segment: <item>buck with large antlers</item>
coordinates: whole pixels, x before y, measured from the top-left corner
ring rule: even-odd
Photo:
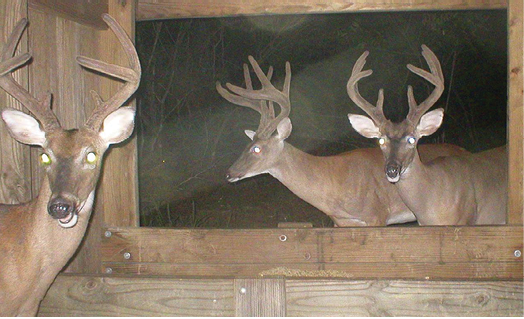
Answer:
[[[347,84],[348,94],[352,101],[370,116],[349,114],[350,123],[357,132],[368,138],[378,138],[385,160],[385,173],[388,181],[395,184],[403,201],[413,211],[420,225],[504,224],[506,219],[507,173],[507,156],[505,146],[475,154],[468,153],[458,156],[441,157],[426,163],[420,160],[417,144],[420,138],[435,133],[442,123],[444,112],[441,108],[427,112],[437,101],[444,90],[444,76],[438,59],[430,49],[423,44],[422,53],[430,68],[429,72],[409,64],[408,69],[431,83],[435,88],[426,100],[419,104],[415,100],[412,87],[408,87],[409,112],[406,119],[399,123],[394,123],[386,119],[383,112],[384,93],[381,88],[375,107],[360,95],[357,85],[359,80],[372,74],[372,70],[362,71],[368,55],[366,50],[357,61]]]
[[[21,143],[40,146],[44,149],[40,159],[45,171],[38,197],[27,203],[18,205],[0,205],[0,316],[32,316],[36,314],[40,302],[56,276],[76,251],[85,233],[94,203],[95,191],[101,168],[103,155],[110,144],[119,143],[128,138],[133,131],[135,111],[130,107],[119,107],[137,90],[141,74],[140,62],[132,42],[124,31],[112,17],[104,14],[103,18],[118,38],[129,60],[130,69],[85,57],[77,57],[78,63],[85,67],[125,81],[123,87],[107,101],[103,101],[97,93],[92,92],[97,104],[96,108],[82,128],[69,130],[63,130],[51,109],[51,95],[37,99],[13,79],[10,73],[27,62],[32,57],[28,53],[13,57],[18,42],[27,24],[25,19],[18,23],[4,47],[0,67],[0,86],[33,113],[35,117],[11,109],[3,110],[2,116],[12,137]]]
[[[286,74],[283,90],[279,91],[271,84],[272,68],[270,68],[267,77],[254,59],[250,55],[249,60],[262,86],[260,90],[254,90],[247,65],[243,64],[246,89],[226,83],[230,92],[217,83],[217,91],[229,102],[250,108],[260,113],[260,123],[256,132],[245,130],[246,134],[252,141],[245,149],[239,158],[228,170],[228,178],[230,182],[265,173],[269,173],[281,182],[296,195],[325,213],[333,220],[336,226],[376,226],[414,221],[415,217],[402,201],[394,187],[382,177],[383,160],[379,149],[360,149],[334,156],[318,157],[303,152],[284,141],[291,133],[292,126],[289,117],[291,105],[289,95],[291,76],[290,64],[286,62]],[[463,151],[461,149],[447,145],[423,147],[422,154],[428,159]],[[277,103],[282,111],[276,117],[273,103]]]

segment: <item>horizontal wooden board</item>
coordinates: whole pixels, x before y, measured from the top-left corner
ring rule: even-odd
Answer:
[[[278,14],[321,13],[363,11],[420,10],[435,10],[482,9],[507,8],[507,0],[444,0],[440,1],[428,0],[359,0],[353,1],[335,0],[331,1],[325,0],[260,1],[254,0],[226,0],[222,1],[206,0],[197,1],[185,0],[138,0],[137,21],[144,20],[201,17],[215,17],[245,15]]]
[[[233,316],[234,312],[233,280],[185,280],[165,278],[113,278],[84,275],[80,276],[60,275],[52,286],[41,305],[39,313],[40,316]]]
[[[264,295],[272,295],[280,301],[285,301],[285,305],[281,305],[280,315],[283,311],[288,316],[523,316],[523,281],[492,281],[488,282],[371,280],[366,281],[344,280],[331,280],[277,279],[263,280],[207,279],[183,279],[155,277],[120,277],[110,278],[103,276],[75,275],[60,275],[51,287],[40,308],[38,316],[234,316],[235,308],[242,307],[254,309],[260,306],[260,300],[254,297],[246,299],[239,295],[246,294],[255,286],[263,288],[276,283],[279,289],[262,290]]]
[[[413,316],[418,317],[427,316],[523,316],[522,282],[449,282],[399,281],[304,281],[286,280],[287,316]]]
[[[185,230],[142,228],[110,228],[111,236],[103,238],[101,251],[103,267],[109,267],[120,273],[133,273],[210,276],[221,275],[256,275],[263,271],[283,265],[291,269],[328,270],[342,270],[361,278],[424,278],[432,274],[426,270],[433,269],[437,278],[522,278],[522,256],[516,257],[515,250],[522,250],[522,226],[483,226],[479,227],[381,227],[322,229],[215,230]]]

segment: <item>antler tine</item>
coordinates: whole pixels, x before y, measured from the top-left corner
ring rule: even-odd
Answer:
[[[251,55],[248,58],[252,66],[254,71],[262,85],[262,88],[258,90],[250,90],[241,88],[228,84],[227,87],[234,93],[242,97],[253,100],[263,100],[269,102],[269,112],[273,118],[265,125],[260,127],[256,134],[261,137],[267,138],[274,132],[281,120],[289,116],[291,107],[289,97],[289,93],[291,77],[291,68],[289,62],[286,62],[286,73],[283,91],[280,91],[273,86],[269,78],[265,75],[256,61]],[[272,104],[274,102],[280,106],[281,110],[278,116],[274,117],[274,110]]]
[[[97,105],[90,118],[86,121],[85,126],[95,130],[99,130],[105,118],[112,112],[119,108],[135,92],[139,85],[141,74],[141,67],[137,52],[130,38],[120,25],[109,14],[104,14],[103,19],[117,37],[123,48],[129,62],[129,68],[112,64],[86,57],[80,56],[77,57],[77,62],[81,65],[85,67],[117,78],[126,81],[123,87],[107,101],[103,101],[97,92],[91,91]]]
[[[4,46],[1,57],[0,66],[0,85],[4,90],[15,98],[31,112],[32,112],[41,123],[45,131],[50,131],[60,127],[58,120],[50,108],[51,104],[51,96],[49,93],[39,100],[34,97],[23,87],[15,81],[11,74],[14,70],[28,62],[32,58],[28,52],[21,55],[13,57],[18,43],[28,23],[26,18],[20,20],[13,30]]]
[[[408,119],[413,122],[416,123],[425,112],[435,104],[442,94],[444,90],[444,78],[440,63],[436,56],[426,45],[422,45],[422,54],[426,61],[429,67],[431,72],[429,72],[409,64],[407,66],[410,71],[418,75],[435,86],[435,88],[427,99],[421,103],[417,105],[416,101],[413,94],[413,88],[408,85],[408,98],[409,108]]]
[[[383,104],[384,98],[383,89],[380,89],[379,92],[376,106],[374,106],[369,102],[363,98],[359,92],[358,87],[358,81],[362,79],[371,75],[374,72],[371,70],[362,71],[363,68],[366,62],[366,59],[369,54],[369,51],[365,51],[359,58],[356,62],[352,70],[352,73],[348,81],[347,86],[347,92],[350,98],[354,103],[371,117],[376,123],[380,123],[386,120],[385,116],[383,112]]]

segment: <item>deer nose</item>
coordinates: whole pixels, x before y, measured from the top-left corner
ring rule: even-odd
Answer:
[[[74,208],[74,204],[70,201],[62,197],[57,197],[49,202],[48,207],[48,213],[55,219],[62,219],[66,217],[71,213],[73,212]]]
[[[396,163],[389,163],[386,167],[386,174],[389,180],[392,181],[396,181],[398,178],[400,174],[401,169],[401,165]]]

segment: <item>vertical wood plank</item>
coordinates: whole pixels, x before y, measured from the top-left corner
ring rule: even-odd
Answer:
[[[4,122],[0,120],[0,165],[0,203],[5,203],[14,204],[29,201],[31,198],[31,177],[30,148],[14,140],[9,134],[5,126]],[[2,47],[14,27],[20,19],[27,16],[27,0],[0,1],[0,47]],[[27,113],[27,110],[17,101],[4,91],[0,89],[0,111],[6,108],[11,108],[23,111]],[[13,73],[13,77],[24,87],[28,88],[28,67],[26,66]],[[27,38],[27,30],[20,41],[17,51],[23,53],[28,51]]]
[[[83,242],[73,261],[68,268],[68,272],[87,273],[99,273],[101,268],[101,261],[100,246],[103,233],[103,229],[106,225],[113,226],[138,226],[138,186],[136,160],[136,138],[133,138],[120,145],[113,145],[106,153],[96,196],[96,201],[90,225]],[[110,29],[102,31],[97,31],[95,38],[89,41],[82,39],[85,46],[91,45],[96,47],[96,52],[91,55],[83,54],[106,62],[124,66],[128,66],[128,61],[119,42]],[[117,20],[130,36],[134,40],[134,1],[125,1],[109,0],[108,13]],[[122,86],[122,82],[100,75],[96,75],[96,82],[87,84],[86,91],[93,89],[97,91],[103,99],[108,99]],[[132,98],[126,105],[134,105]],[[86,92],[84,98],[90,98]],[[93,72],[83,71],[84,74]]]
[[[522,0],[510,0],[508,12],[509,12],[508,22],[509,26],[509,65],[508,69],[509,83],[509,103],[508,107],[509,119],[508,123],[509,151],[508,219],[508,224],[519,225],[523,224],[524,179],[523,174],[523,132],[524,128],[523,80],[523,22],[524,12]]]
[[[60,16],[73,21],[100,29],[108,28],[101,18],[101,14],[107,11],[107,0],[72,1],[70,0],[29,0],[29,7],[38,9],[38,10],[50,12],[51,14]]]
[[[278,279],[235,279],[234,283],[235,295],[235,315],[242,317],[282,317],[286,315],[285,279]]]

